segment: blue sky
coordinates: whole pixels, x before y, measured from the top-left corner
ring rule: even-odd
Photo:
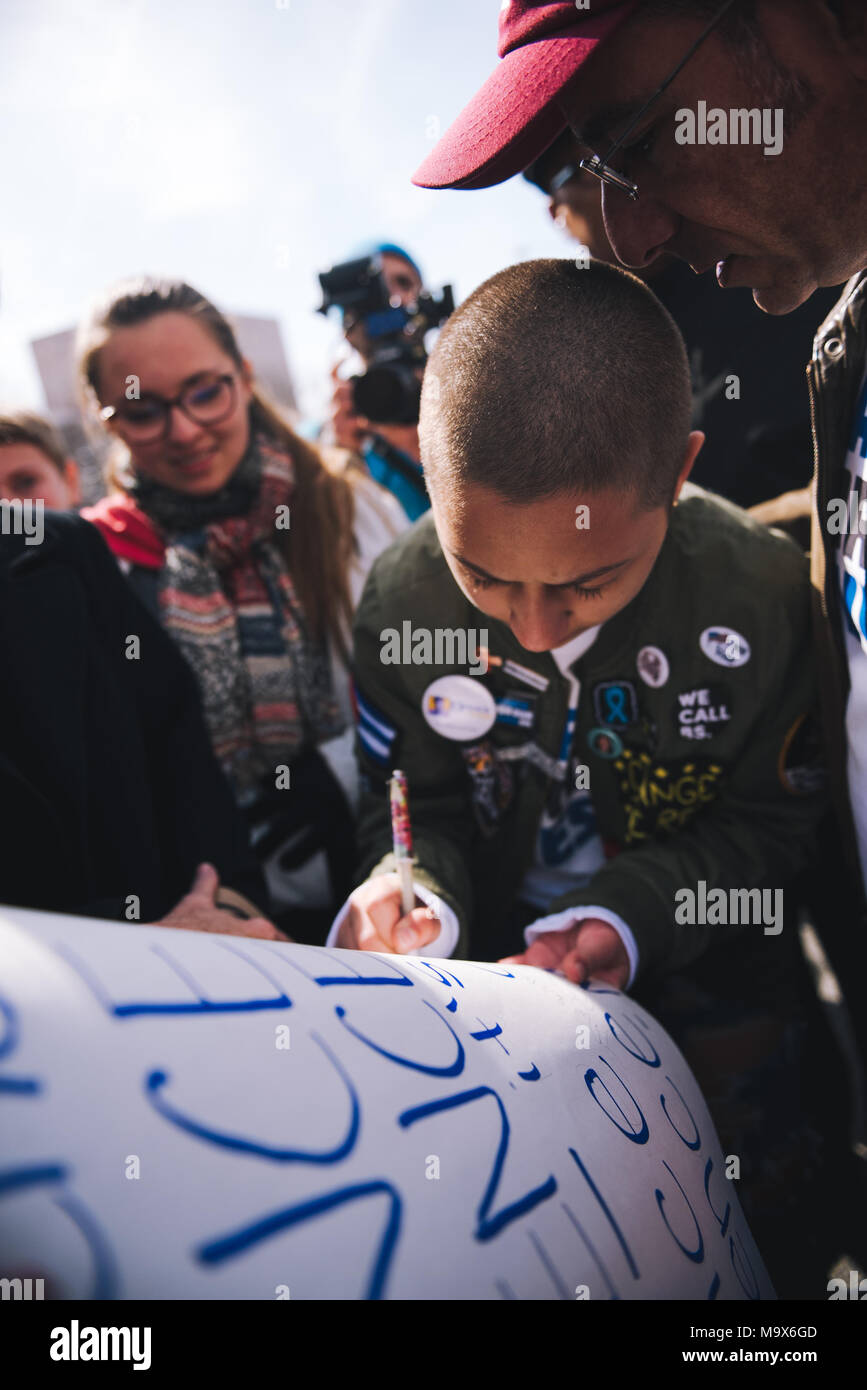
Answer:
[[[317,273],[369,237],[399,241],[417,256],[430,286],[451,280],[459,299],[495,270],[530,256],[569,254],[569,245],[548,218],[542,196],[521,180],[475,193],[433,192],[412,187],[411,172],[496,63],[496,0],[150,0],[4,0],[0,17],[0,151],[3,195],[0,201],[0,396],[6,404],[43,404],[28,339],[76,323],[99,290],[128,273],[145,270],[185,277],[227,310],[277,316],[302,401],[307,410],[320,410],[339,339],[337,324],[312,313],[318,301]]]

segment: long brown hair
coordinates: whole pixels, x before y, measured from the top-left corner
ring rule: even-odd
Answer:
[[[344,630],[351,620],[349,573],[353,552],[354,501],[351,470],[344,461],[324,455],[318,448],[298,435],[266,393],[254,381],[249,411],[251,433],[264,432],[291,455],[296,476],[291,529],[275,531],[312,634],[319,639],[331,635],[343,657],[347,656]],[[99,400],[99,354],[112,330],[139,324],[161,313],[180,312],[196,319],[240,370],[245,364],[231,323],[210,300],[186,283],[141,276],[116,286],[92,313],[78,334],[78,364],[86,405],[92,409]],[[107,478],[116,490],[123,491],[119,466],[128,456],[118,440],[108,459]]]

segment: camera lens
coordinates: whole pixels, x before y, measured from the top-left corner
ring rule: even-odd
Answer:
[[[355,412],[375,423],[413,424],[418,422],[421,386],[414,372],[397,366],[373,366],[362,376],[356,376],[351,379],[353,391],[353,405]]]

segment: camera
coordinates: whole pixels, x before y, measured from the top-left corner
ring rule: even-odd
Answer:
[[[374,423],[413,424],[418,422],[422,372],[428,358],[423,339],[429,330],[440,325],[454,310],[452,286],[443,286],[439,298],[424,290],[408,307],[390,301],[379,255],[340,263],[318,275],[323,297],[317,312],[325,314],[335,305],[343,311],[345,330],[358,325],[363,326],[369,346],[367,371],[350,378],[354,411]]]

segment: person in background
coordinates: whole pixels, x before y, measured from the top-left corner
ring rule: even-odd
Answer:
[[[56,511],[46,515],[40,543],[7,527],[0,529],[0,802],[4,810],[0,881],[0,903],[48,911],[279,940],[286,939],[262,913],[268,906],[262,874],[250,850],[245,826],[210,749],[195,682],[176,648],[125,583],[97,531],[81,518]]]
[[[374,424],[354,412],[351,383],[341,375],[342,361],[332,370],[333,391],[330,414],[322,437],[361,458],[373,478],[395,495],[410,520],[414,521],[429,509],[429,502],[422,477],[417,424]],[[355,253],[358,257],[367,254],[380,260],[383,276],[393,304],[410,306],[424,287],[421,271],[411,255],[393,243],[384,242],[363,246]],[[343,330],[347,344],[368,366],[372,353],[372,345],[363,324],[348,310],[344,315]]]
[[[61,437],[45,420],[30,412],[22,410],[0,413],[0,499],[41,500],[48,509],[70,510],[78,506],[81,498],[77,463],[67,455]]]
[[[721,296],[712,273],[696,276],[685,262],[664,254],[636,270],[673,316],[687,343],[693,390],[693,427],[706,433],[706,442],[694,468],[693,481],[751,510],[765,523],[787,526],[806,549],[809,536],[809,484],[814,464],[809,405],[804,366],[815,332],[833,306],[839,291],[825,288],[783,320],[761,314],[746,287]],[[604,227],[600,182],[578,166],[584,150],[570,131],[565,131],[524,172],[523,177],[547,195],[550,215],[567,236],[586,247],[591,257],[620,265]]]
[[[80,373],[86,396],[116,441],[109,465],[112,494],[82,513],[99,528],[137,592],[169,633],[196,674],[213,747],[247,819],[280,922],[298,939],[320,940],[351,873],[357,775],[352,754],[348,632],[353,610],[372,559],[408,525],[399,504],[361,469],[334,462],[297,435],[259,389],[226,317],[189,284],[142,277],[116,287],[89,317],[80,334]]]

